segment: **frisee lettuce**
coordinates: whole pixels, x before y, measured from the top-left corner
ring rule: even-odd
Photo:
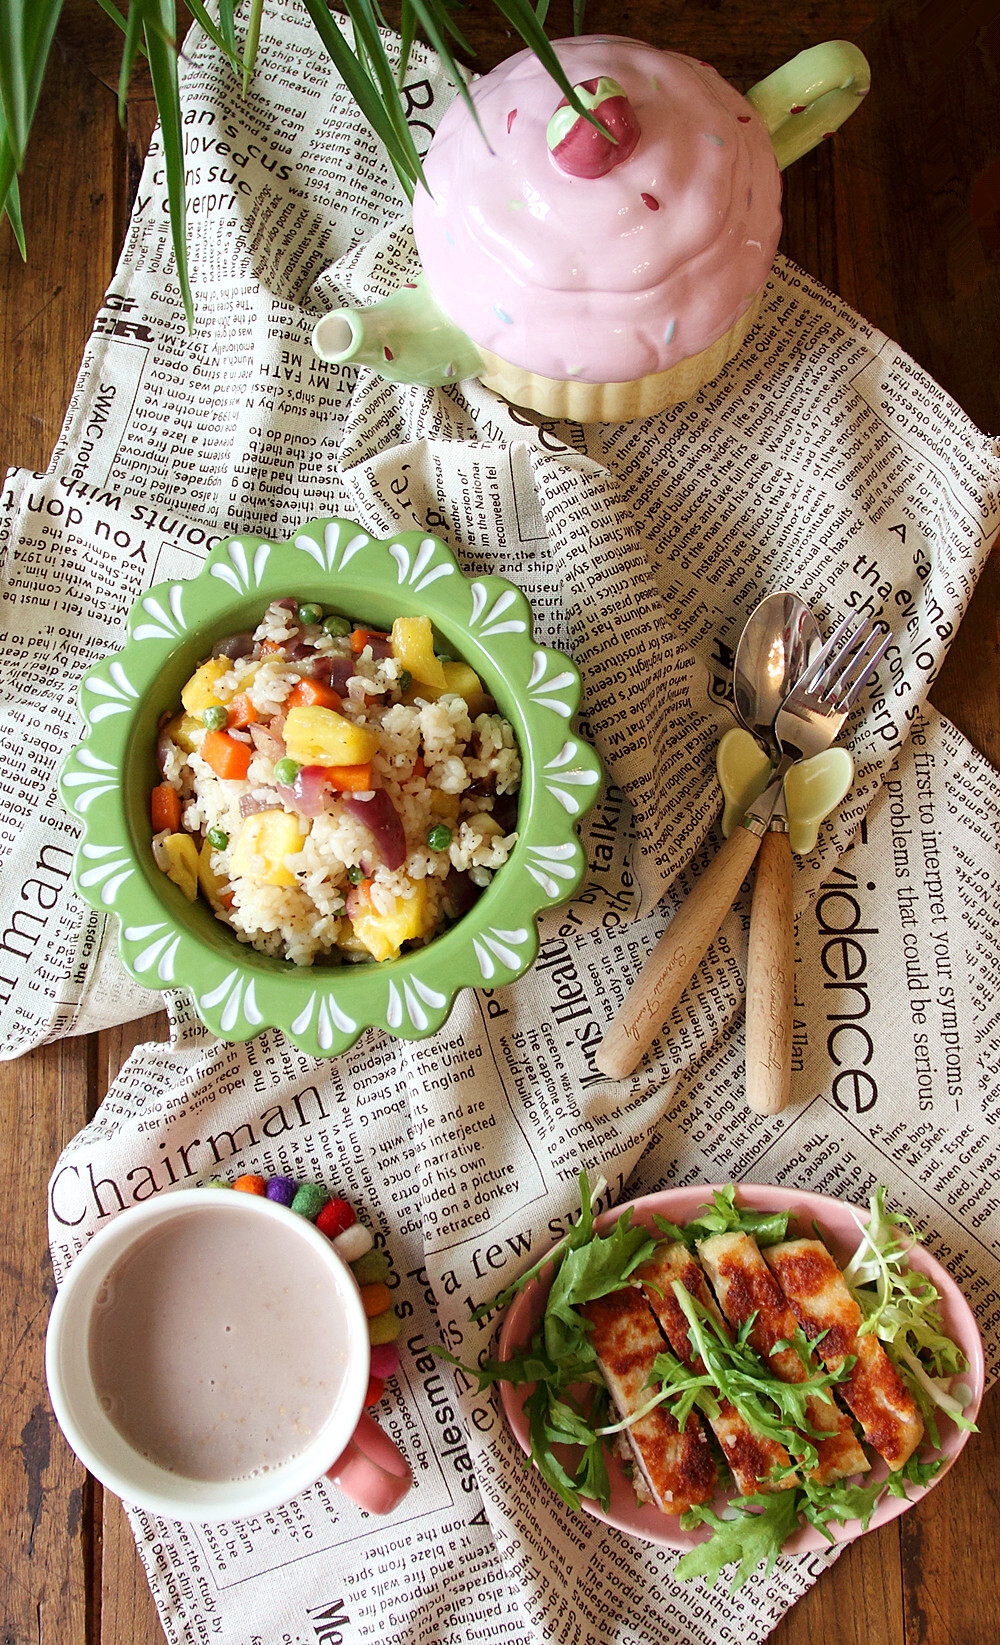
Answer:
[[[854,1256],[843,1270],[844,1278],[861,1311],[863,1320],[859,1334],[876,1334],[920,1407],[932,1444],[940,1445],[934,1408],[945,1413],[962,1430],[975,1431],[975,1424],[965,1417],[960,1403],[950,1391],[951,1378],[969,1368],[959,1346],[944,1333],[938,1290],[930,1278],[907,1264],[907,1256],[920,1241],[911,1221],[902,1214],[885,1209],[885,1187],[877,1187],[869,1198],[869,1222],[859,1225],[861,1240]]]

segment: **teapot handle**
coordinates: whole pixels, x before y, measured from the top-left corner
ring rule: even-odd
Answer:
[[[828,41],[803,51],[750,89],[745,95],[767,124],[781,170],[817,145],[824,137],[832,134],[851,114],[870,89],[870,67],[862,52],[849,41]]]

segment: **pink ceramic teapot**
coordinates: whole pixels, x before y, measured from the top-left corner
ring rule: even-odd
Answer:
[[[522,51],[471,87],[485,142],[460,98],[448,108],[423,164],[428,188],[418,188],[413,205],[413,231],[423,270],[421,280],[368,309],[335,310],[316,324],[312,345],[324,360],[368,363],[388,379],[432,385],[474,376],[511,402],[555,418],[615,421],[645,416],[690,397],[722,370],[754,324],[780,235],[781,169],[839,127],[869,90],[869,69],[863,54],[848,42],[829,42],[804,51],[742,96],[707,64],[624,38],[592,35],[553,43],[569,80],[609,135],[574,113],[532,51]]]

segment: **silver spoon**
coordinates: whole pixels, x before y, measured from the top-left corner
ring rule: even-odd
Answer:
[[[785,815],[774,816],[757,858],[749,940],[746,991],[746,1095],[750,1109],[763,1115],[780,1112],[789,1101],[791,1068],[791,1034],[794,1006],[794,941],[791,858]],[[792,591],[779,591],[763,599],[750,615],[738,644],[734,665],[734,699],[738,717],[776,765],[781,753],[775,733],[775,720],[785,698],[806,669],[812,651],[822,642],[819,629],[807,605]]]

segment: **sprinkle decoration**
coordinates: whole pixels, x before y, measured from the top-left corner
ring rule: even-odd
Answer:
[[[647,192],[642,192],[640,197],[643,203],[649,210],[656,211],[660,210],[660,202],[651,194]]]
[[[494,307],[494,311],[500,320],[504,323],[509,325],[513,324],[513,320],[502,308],[498,303]]]
[[[514,121],[517,115],[517,107],[508,112],[506,124],[507,133],[510,134]]]
[[[388,346],[383,346],[383,352],[386,360],[390,362],[393,360],[394,356]]]
[[[401,1363],[397,1339],[403,1324],[395,1311],[389,1286],[390,1264],[385,1252],[375,1248],[371,1231],[358,1221],[356,1212],[349,1202],[328,1192],[322,1185],[313,1182],[299,1183],[291,1177],[266,1178],[253,1174],[242,1174],[231,1184],[220,1178],[212,1178],[204,1186],[215,1188],[228,1188],[276,1202],[305,1217],[327,1236],[342,1259],[348,1264],[357,1283],[368,1325],[371,1349],[369,1381],[365,1397],[365,1408],[377,1405],[383,1396],[385,1382],[394,1377]]]
[[[790,108],[790,114],[798,114],[806,111],[806,105],[795,105]]]
[[[669,323],[666,330],[664,340],[668,344],[672,341],[675,333],[676,325],[676,321],[673,317]]]
[[[750,123],[752,118],[753,117],[741,115],[736,117],[739,123]]]

